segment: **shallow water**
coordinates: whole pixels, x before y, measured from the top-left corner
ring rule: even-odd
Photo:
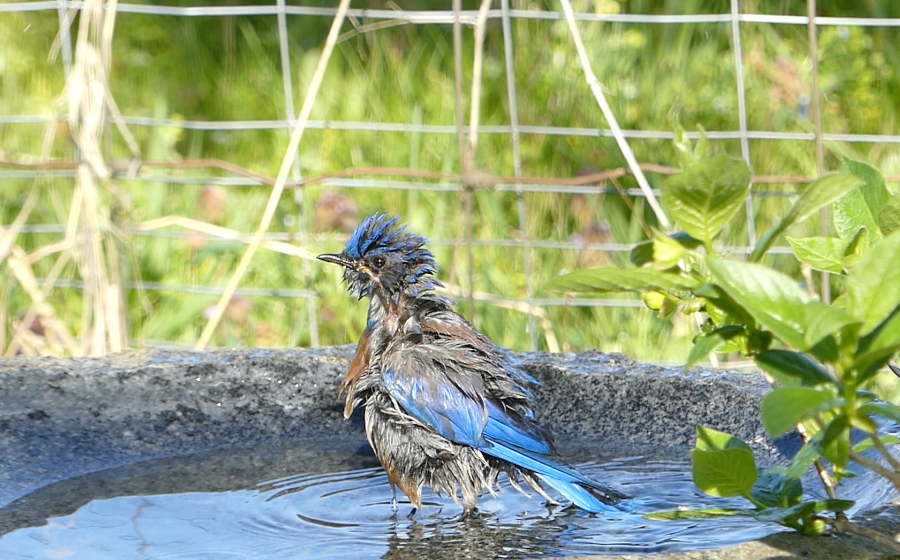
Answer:
[[[132,558],[176,559],[183,558],[454,558],[652,552],[717,548],[765,536],[780,529],[743,518],[664,522],[643,519],[642,514],[681,507],[746,506],[742,501],[707,498],[692,486],[689,461],[636,456],[579,465],[586,474],[635,496],[628,502],[632,511],[591,514],[569,507],[548,508],[539,496],[523,496],[502,479],[502,493],[481,497],[478,516],[459,521],[461,510],[448,496],[440,497],[426,491],[423,508],[412,516],[410,503],[402,498],[396,513],[391,509],[391,491],[385,476],[364,444],[314,441],[283,448],[232,450],[144,463],[86,475],[51,485],[0,509],[0,559],[65,558],[92,560]],[[585,459],[587,454],[575,452],[574,457]]]

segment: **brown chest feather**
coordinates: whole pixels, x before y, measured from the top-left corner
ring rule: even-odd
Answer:
[[[349,417],[357,403],[357,398],[355,394],[355,386],[361,376],[370,367],[372,356],[371,331],[367,329],[363,334],[358,344],[356,352],[349,366],[348,372],[341,385],[341,392],[348,391],[344,413],[344,417]]]

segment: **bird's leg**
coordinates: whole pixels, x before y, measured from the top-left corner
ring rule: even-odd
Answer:
[[[396,514],[398,511],[398,502],[396,492],[396,486],[391,480],[390,485],[392,492],[392,496],[391,505],[392,511]]]

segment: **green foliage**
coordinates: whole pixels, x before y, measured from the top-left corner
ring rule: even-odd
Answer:
[[[665,183],[664,193],[672,217],[687,233],[667,236],[656,233],[632,251],[631,262],[638,268],[581,270],[558,278],[551,285],[556,288],[583,291],[634,289],[661,316],[700,313],[705,321],[685,364],[690,367],[712,352],[728,348],[749,357],[770,376],[775,388],[762,399],[760,415],[768,435],[777,438],[801,426],[808,440],[788,467],[773,467],[759,474],[751,448],[731,435],[700,426],[693,455],[694,482],[704,493],[724,497],[743,496],[755,506],[755,517],[761,521],[778,523],[807,534],[821,534],[854,502],[840,499],[813,500],[804,498],[801,479],[814,465],[821,474],[827,462],[836,481],[851,474],[846,469],[864,448],[886,453],[885,446],[898,440],[878,434],[877,416],[900,423],[900,406],[875,400],[862,386],[900,350],[900,231],[883,232],[877,221],[893,203],[877,170],[860,162],[845,160],[840,173],[828,174],[809,186],[774,228],[765,234],[746,262],[725,258],[711,245],[746,198],[749,178],[727,157],[692,162]],[[835,303],[825,303],[795,279],[759,262],[777,236],[831,203],[837,237],[788,238],[798,260],[812,267],[841,275],[844,281],[836,283]],[[869,438],[851,448],[851,428],[862,430]],[[649,275],[662,275],[667,283],[638,283]],[[899,484],[900,472],[878,471]],[[690,150],[681,145],[678,149],[686,162]],[[714,515],[705,509],[698,516]],[[729,196],[712,196],[724,190]]]
[[[753,452],[746,443],[726,433],[698,425],[697,444],[692,453],[693,465],[693,477],[695,485],[708,494],[721,497],[748,496],[758,477]]]
[[[889,235],[900,228],[900,193],[892,196],[883,207],[878,217],[878,226],[885,235]]]
[[[701,241],[707,248],[711,248],[714,239],[742,205],[749,192],[749,185],[752,174],[744,160],[736,160],[721,154],[712,158],[701,160],[687,167],[680,173],[668,177],[662,184],[662,201],[675,221],[680,225],[687,234]]]
[[[798,260],[816,270],[842,274],[845,269],[844,263],[845,255],[848,245],[846,241],[836,238],[817,237],[793,238],[788,236],[786,238]]]
[[[784,217],[769,231],[763,235],[750,255],[749,260],[754,263],[759,260],[771,246],[779,235],[793,225],[807,219],[824,207],[862,185],[863,181],[850,175],[834,173],[823,176],[808,186]]]
[[[123,115],[169,119],[169,127],[131,126],[146,161],[219,158],[272,176],[278,168],[287,140],[286,129],[210,130],[181,126],[184,120],[210,121],[279,120],[286,115],[277,20],[274,16],[181,18],[120,13],[112,46],[111,88]],[[639,130],[666,130],[675,119],[717,131],[739,129],[730,27],[716,23],[666,25],[605,22],[580,26],[594,65],[623,128]],[[455,122],[452,36],[448,25],[401,25],[350,37],[338,45],[312,113],[314,120],[445,125]],[[827,26],[820,29],[820,81],[829,101],[822,104],[824,130],[849,133],[894,134],[900,105],[896,28]],[[318,316],[320,344],[354,342],[366,320],[340,286],[337,273],[261,250],[246,278],[246,287],[315,289],[316,300],[252,297],[251,327],[240,338],[217,337],[216,344],[311,344],[309,316]],[[524,197],[526,231],[520,231],[516,193],[478,193],[474,218],[476,238],[567,242],[598,224],[610,224],[612,241],[623,245],[640,241],[644,222],[654,223],[643,202],[600,189],[595,196],[528,192]],[[520,122],[535,127],[605,127],[574,53],[566,22],[515,18],[512,22]],[[744,27],[746,110],[750,129],[808,133],[808,39],[805,27],[761,23]],[[62,56],[47,62],[57,40],[59,17],[55,10],[4,13],[0,25],[0,115],[47,115],[65,87]],[[370,132],[335,128],[309,129],[300,150],[302,174],[307,177],[355,166],[405,167],[453,172],[459,164],[453,134]],[[599,347],[629,352],[643,359],[671,361],[689,347],[690,339],[664,320],[685,302],[663,298],[656,316],[632,317],[629,309],[548,307],[547,316],[557,337],[575,348]],[[169,214],[179,214],[245,233],[254,231],[269,190],[262,188],[224,187],[222,217],[210,218],[197,203],[209,170],[180,169],[176,173],[185,184],[170,185],[147,180],[121,181],[116,188],[124,197],[123,227]],[[310,222],[317,201],[334,190],[353,198],[362,213],[385,210],[402,213],[414,229],[435,240],[454,240],[459,193],[321,186],[306,187],[302,197],[284,196],[270,234],[292,236]],[[127,281],[214,287],[224,285],[244,245],[211,240],[195,251],[183,229],[123,239],[132,274]],[[521,134],[523,173],[538,177],[572,176],[581,170],[616,168],[624,162],[613,140],[592,135]],[[132,339],[192,342],[204,323],[195,299],[183,293],[148,290],[130,296],[128,309]],[[73,189],[71,179],[40,181],[11,179],[4,184],[2,222],[12,223],[24,193],[42,191],[31,225],[65,224]],[[526,296],[522,249],[481,250],[474,251],[474,289],[512,297]],[[287,19],[291,74],[297,106],[310,80],[330,19],[294,16]],[[509,124],[501,21],[488,21],[482,100],[483,126]],[[631,143],[640,162],[689,165],[738,146],[734,140],[705,139],[690,142],[679,126],[677,143],[635,138]],[[810,174],[817,168],[809,143],[753,140],[751,165],[758,174]],[[500,344],[519,349],[530,348],[525,314],[480,302],[473,320]],[[43,148],[44,126],[0,123],[1,145],[7,159],[35,160]],[[562,271],[585,266],[579,250],[531,248],[533,283],[538,286]],[[499,174],[514,174],[510,136],[484,130],[479,139],[478,167]],[[627,0],[601,3],[627,13],[708,13],[708,2]],[[888,2],[819,1],[823,14],[897,17],[897,7]],[[82,304],[77,290],[57,289],[49,296],[58,316],[78,335]],[[763,231],[782,215],[783,197],[755,196],[753,219]],[[727,247],[746,243],[747,228],[742,211],[713,241]],[[9,290],[6,333],[31,303],[20,288]],[[805,5],[767,1],[742,7],[749,12],[805,14]],[[448,276],[468,277],[466,258],[453,263],[454,252],[438,244],[439,259]],[[345,240],[340,234],[304,236],[310,252],[335,250]],[[35,232],[18,236],[26,250],[59,242],[65,234]],[[884,234],[898,222],[900,201],[885,206],[877,221]],[[74,145],[63,133],[52,146],[51,158],[74,159]],[[865,154],[881,166],[896,159],[894,149],[879,147]],[[833,142],[834,153],[855,153],[866,145]],[[109,136],[114,158],[126,156],[118,133]],[[36,276],[47,277],[54,259],[34,263]],[[815,216],[804,230],[790,230],[797,239],[818,230]],[[409,0],[402,9],[431,9],[433,2]],[[464,57],[472,60],[472,33],[464,33]],[[581,0],[575,7],[588,12],[600,4]],[[78,274],[68,267],[61,278],[78,282]],[[584,220],[572,208],[586,199]],[[559,5],[543,0],[534,5],[555,11]],[[653,267],[677,261],[677,250]],[[649,175],[653,187],[662,188],[661,175]],[[636,186],[628,176],[620,180],[624,189]],[[270,330],[278,334],[271,341],[257,333]],[[471,64],[465,64],[466,84],[471,80]],[[826,165],[838,162],[830,152]]]
[[[761,405],[761,414],[767,433],[773,437],[782,436],[795,428],[798,424],[823,412],[833,410],[842,405],[842,401],[838,399],[829,391],[805,387],[791,387],[789,388],[777,388],[765,396]]]

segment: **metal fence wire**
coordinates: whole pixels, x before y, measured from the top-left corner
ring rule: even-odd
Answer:
[[[268,206],[253,218],[254,231],[237,231],[172,216],[129,226],[129,235],[148,238],[171,237],[188,242],[197,239],[241,242],[241,259],[225,286],[211,287],[198,280],[176,283],[141,281],[140,285],[114,279],[61,278],[58,269],[39,278],[22,266],[23,256],[13,251],[17,235],[55,234],[72,240],[72,230],[105,233],[115,225],[102,219],[78,224],[29,224],[23,207],[22,220],[3,227],[0,258],[7,258],[7,273],[25,286],[34,303],[29,316],[53,315],[43,307],[51,290],[77,290],[102,302],[82,321],[81,335],[87,342],[65,342],[68,332],[62,325],[57,338],[65,353],[100,354],[136,344],[174,341],[130,340],[126,332],[109,333],[121,309],[103,310],[103,303],[114,297],[127,298],[128,290],[183,292],[217,297],[196,347],[206,347],[235,297],[294,298],[304,301],[307,338],[303,340],[316,347],[324,314],[311,258],[318,249],[334,249],[339,237],[314,230],[311,217],[301,211],[291,224],[294,228],[273,226],[273,218],[285,189],[302,198],[303,191],[316,184],[322,190],[399,192],[402,196],[426,192],[458,197],[461,215],[435,231],[444,231],[430,241],[436,246],[454,250],[452,263],[443,263],[451,294],[466,305],[499,306],[527,317],[529,335],[522,348],[560,350],[566,348],[548,326],[548,310],[574,307],[637,307],[643,303],[620,296],[572,298],[540,292],[534,268],[548,250],[624,254],[633,246],[604,235],[563,237],[542,232],[529,223],[529,196],[587,196],[607,193],[635,200],[660,229],[670,226],[651,182],[676,170],[657,163],[638,163],[631,146],[640,142],[667,143],[676,137],[672,130],[622,129],[610,99],[627,94],[609,85],[620,77],[593,74],[596,56],[608,56],[588,51],[581,32],[592,25],[649,25],[662,31],[672,26],[703,24],[728,29],[733,67],[719,70],[734,77],[734,130],[705,130],[709,142],[725,142],[753,167],[753,150],[765,143],[799,144],[816,155],[816,168],[804,173],[761,174],[758,169],[745,214],[744,238],[725,250],[748,254],[757,238],[756,212],[762,199],[794,194],[798,183],[806,183],[826,171],[824,153],[828,144],[890,148],[900,142],[900,135],[823,130],[822,104],[828,101],[818,82],[817,34],[821,28],[900,27],[900,19],[816,15],[816,0],[807,1],[805,14],[747,13],[744,1],[721,1],[721,13],[663,14],[602,13],[601,2],[549,1],[543,9],[533,2],[481,1],[479,9],[463,9],[459,0],[429,10],[405,10],[391,1],[375,10],[342,1],[335,7],[289,4],[286,0],[251,5],[193,6],[69,0],[0,3],[0,13],[57,12],[59,30],[47,65],[60,65],[66,81],[63,102],[41,114],[0,114],[0,128],[6,138],[35,125],[49,127],[67,123],[78,150],[71,162],[0,148],[0,180],[70,180],[86,196],[110,179],[142,184],[256,188]],[[277,35],[284,103],[280,119],[188,120],[164,115],[120,113],[107,84],[116,19],[134,15],[157,18],[273,18]],[[456,122],[394,122],[310,118],[336,43],[396,26],[454,28],[454,59],[457,72]],[[748,124],[746,70],[748,47],[742,43],[742,29],[749,25],[789,26],[808,30],[811,68],[810,99],[804,101],[809,125],[804,130],[751,129]],[[516,31],[516,21],[558,22],[557,32],[566,32],[589,92],[580,102],[598,107],[603,118],[578,127],[526,122],[518,108],[531,94],[528,76],[516,75],[516,54],[542,40]],[[354,168],[324,175],[307,156],[297,156],[305,131],[356,131],[381,135],[388,144],[392,135],[455,138],[455,169]],[[279,173],[272,178],[253,171],[254,161],[193,160],[155,161],[139,152],[129,130],[178,128],[227,134],[268,133],[286,154]],[[530,177],[522,140],[536,137],[605,140],[625,164],[614,170],[572,170],[565,176]],[[302,81],[307,91],[299,91],[296,57],[306,54],[290,48],[290,23],[297,18],[330,19],[332,32],[321,46],[313,77]],[[303,272],[291,286],[247,287],[245,277],[257,247],[303,258]],[[484,250],[515,251],[523,281],[517,293],[498,293],[490,284],[476,285],[472,253]],[[505,235],[481,239],[472,227],[476,192],[510,197],[516,219]],[[481,124],[483,67],[507,82],[503,104],[509,122]],[[509,152],[503,169],[477,168],[479,138],[508,137]],[[103,144],[109,130],[119,130],[129,154]],[[80,265],[102,268],[110,263],[89,251],[79,258]],[[8,344],[16,335],[5,336],[6,353],[21,346]],[[18,332],[28,328],[28,317],[16,323]],[[696,142],[702,134],[692,129],[685,135]],[[498,48],[485,50],[485,38]],[[126,295],[109,295],[114,286]],[[464,69],[472,78],[458,81]]]

